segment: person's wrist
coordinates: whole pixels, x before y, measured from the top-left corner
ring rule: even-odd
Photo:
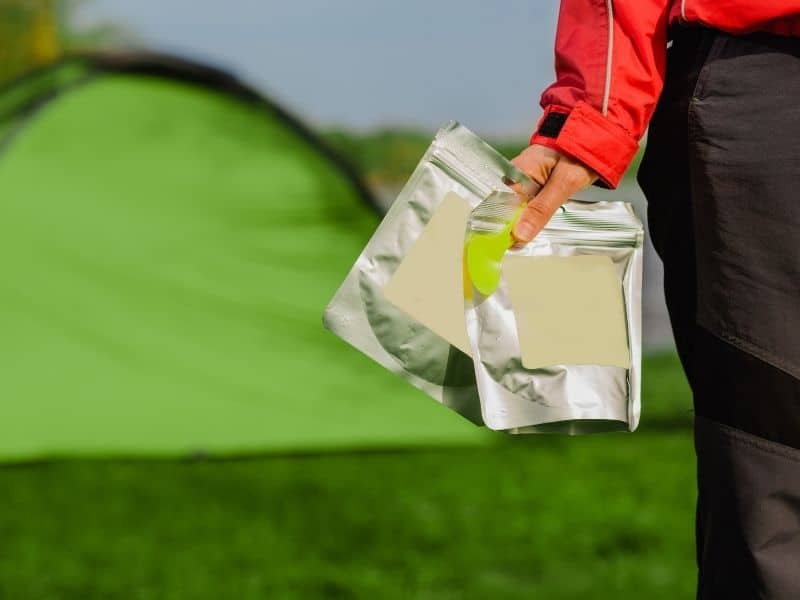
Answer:
[[[638,148],[637,138],[618,124],[614,123],[597,109],[584,101],[580,101],[571,108],[555,105],[548,106],[539,122],[530,142],[549,146],[582,163],[598,174],[598,178],[606,187],[613,188],[617,186]]]

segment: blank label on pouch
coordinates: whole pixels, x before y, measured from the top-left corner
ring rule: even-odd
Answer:
[[[464,239],[471,208],[466,200],[454,193],[447,193],[424,229],[384,288],[384,295],[390,302],[466,354],[470,354],[464,314],[463,253]]]
[[[622,285],[609,256],[577,256],[551,256],[535,257],[507,256],[503,262],[503,275],[507,284],[517,327],[523,367],[530,369],[561,364],[593,364],[630,368],[630,363]]]

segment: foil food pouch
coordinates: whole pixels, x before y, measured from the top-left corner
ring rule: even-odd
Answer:
[[[494,191],[508,191],[505,181],[519,182],[533,192],[535,185],[497,152],[463,126],[452,122],[439,131],[409,180],[359,257],[325,311],[324,322],[329,329],[379,363],[476,424],[484,424],[465,320],[464,302],[465,288],[463,273],[463,247],[470,212]]]
[[[481,256],[492,260],[476,265],[487,269],[483,296],[466,275],[463,245],[471,239],[474,214],[496,218],[494,211],[480,211],[490,198],[511,193],[506,183],[517,182],[531,196],[538,187],[474,134],[455,122],[441,129],[324,313],[325,326],[364,353],[474,423],[513,433],[557,431],[572,433],[636,428],[639,415],[641,248],[642,226],[627,204],[569,202],[534,241],[522,248],[482,248]]]
[[[636,429],[640,413],[642,224],[626,202],[583,202],[571,200],[557,212],[533,242],[507,250],[501,260],[499,283],[486,296],[475,286],[465,305],[467,328],[485,424],[493,429],[519,433],[552,432],[577,433]],[[486,234],[472,219],[467,237]],[[474,213],[493,214],[478,207]]]

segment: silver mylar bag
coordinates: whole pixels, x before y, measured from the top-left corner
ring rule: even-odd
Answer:
[[[520,365],[518,347],[493,343],[488,337],[497,331],[513,340],[515,324],[504,284],[488,299],[478,296],[453,304],[453,312],[463,310],[466,347],[472,358],[388,300],[384,291],[449,195],[454,194],[474,208],[493,193],[510,191],[505,182],[519,182],[530,195],[538,187],[486,143],[460,124],[452,122],[440,130],[410,178],[327,307],[323,322],[332,332],[445,405],[475,423],[515,433],[558,431],[572,433],[636,427],[639,411],[641,248],[641,225],[628,206],[621,203],[568,203],[566,211],[602,213],[611,220],[601,218],[600,229],[632,223],[639,239],[632,246],[627,232],[621,247],[572,244],[542,244],[551,231],[558,231],[559,212],[537,242],[509,253],[555,253],[610,252],[624,282],[626,316],[631,354],[631,369],[586,365],[561,365],[530,371]],[[582,230],[581,219],[566,228]]]
[[[641,330],[641,289],[643,226],[627,202],[585,202],[570,200],[556,213],[537,237],[527,245],[513,248],[506,253],[504,260],[534,260],[539,257],[608,257],[611,286],[621,286],[621,310],[619,327],[628,362],[627,367],[598,364],[549,364],[531,369],[522,366],[518,324],[519,310],[513,310],[505,268],[498,289],[486,298],[474,287],[472,297],[466,301],[467,325],[485,422],[490,428],[515,433],[534,433],[555,432],[573,434],[621,430],[636,430],[640,415]],[[549,324],[548,331],[566,328],[575,315],[566,314],[560,317],[561,322]],[[578,291],[590,305],[587,311],[590,320],[593,289],[589,287]],[[587,340],[597,332],[591,321],[582,334]]]
[[[385,367],[476,424],[483,424],[472,358],[385,299],[383,290],[448,194],[454,193],[474,207],[495,190],[508,190],[503,178],[535,186],[502,156],[469,130],[454,121],[439,131],[412,175],[354,265],[324,313],[324,324],[334,333]],[[460,296],[452,311],[464,311]]]

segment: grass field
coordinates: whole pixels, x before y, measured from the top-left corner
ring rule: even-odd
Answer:
[[[49,456],[240,456],[231,459],[63,460],[0,466],[0,599],[282,599],[349,598],[387,599],[620,598],[674,599],[692,597],[693,470],[688,392],[674,354],[651,356],[644,361],[644,418],[640,432],[580,438],[484,435],[323,331],[318,316],[375,225],[375,217],[317,155],[277,122],[256,121],[251,107],[232,107],[218,97],[158,82],[137,83],[125,77],[81,88],[55,112],[42,112],[6,153],[0,174],[4,190],[18,190],[4,199],[4,256],[29,259],[8,262],[3,281],[3,398],[0,432],[4,460]],[[429,142],[430,134],[388,131],[361,136],[328,135],[378,187],[403,181]],[[102,280],[113,303],[93,306],[93,283]],[[273,192],[269,215],[261,212],[266,178]],[[152,213],[165,213],[160,233],[151,228]],[[499,148],[509,156],[524,143],[507,143]],[[180,310],[161,311],[165,296]],[[39,198],[59,198],[43,212]],[[23,284],[10,285],[12,266]],[[191,123],[180,117],[188,111],[199,116]],[[219,123],[237,136],[220,136]],[[163,193],[186,204],[162,202]],[[245,456],[252,448],[272,454]]]
[[[410,451],[257,457],[226,461],[71,461],[8,466],[0,469],[0,598],[34,598],[419,598],[674,599],[691,597],[693,585],[693,473],[688,392],[673,355],[649,357],[645,363],[643,423],[640,432],[577,438],[499,436],[491,445]]]

